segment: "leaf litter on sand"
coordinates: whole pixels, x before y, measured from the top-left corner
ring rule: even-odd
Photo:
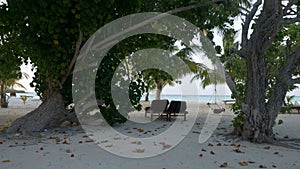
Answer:
[[[132,141],[131,144],[135,144],[140,145],[143,143],[140,141]]]
[[[172,146],[164,142],[159,142],[159,145],[160,143],[163,147],[162,150],[168,149]]]
[[[131,152],[138,153],[144,153],[145,151],[145,149],[136,149]]]
[[[6,159],[7,160],[2,160],[3,164],[4,163],[12,162],[10,160]]]
[[[241,166],[248,166],[248,162],[244,161],[242,162],[237,163]]]
[[[242,152],[238,146],[237,148],[233,149],[234,152],[239,153],[244,153],[243,150]]]
[[[229,165],[228,164],[227,162],[223,162],[220,166],[220,168],[225,168]]]

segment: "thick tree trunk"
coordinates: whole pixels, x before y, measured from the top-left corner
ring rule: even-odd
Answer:
[[[248,140],[255,142],[264,142],[265,138],[271,136],[269,135],[271,132],[270,123],[273,123],[272,119],[269,118],[269,112],[266,111],[265,106],[266,81],[265,72],[265,64],[264,57],[258,55],[260,54],[253,53],[251,57],[247,57],[246,61],[247,65],[247,86],[246,105],[243,106],[243,110],[245,118],[245,122],[243,126],[241,135],[243,139]]]
[[[274,40],[280,26],[281,8],[280,1],[264,1],[263,5],[263,9],[257,20],[253,26],[253,31],[248,39],[251,20],[253,20],[256,13],[263,1],[259,0],[254,4],[253,8],[247,16],[243,27],[241,51],[239,55],[246,60],[247,69],[246,94],[246,98],[245,102],[242,106],[242,110],[244,113],[244,124],[238,128],[243,139],[259,143],[265,142],[274,136],[273,134],[272,127],[280,109],[280,103],[283,99],[284,95],[284,91],[279,94],[281,95],[271,95],[269,98],[269,103],[266,103],[267,87],[271,84],[268,84],[267,77],[268,72],[265,62],[265,58],[266,52]],[[274,109],[270,107],[274,105]]]
[[[6,82],[2,82],[3,84],[2,84],[0,89],[1,91],[0,101],[1,107],[5,107],[3,108],[7,107],[6,92],[5,94],[4,88],[4,83]]]
[[[51,92],[51,96],[50,94],[47,100],[46,100],[36,109],[24,116],[19,118],[20,119],[15,120],[8,130],[8,132],[12,133],[21,132],[25,131],[26,133],[39,132],[44,130],[45,129],[49,129],[57,127],[61,125],[61,123],[67,120],[70,122],[77,122],[77,118],[76,117],[75,112],[68,112],[65,108],[62,96],[59,92],[55,91],[57,92]]]

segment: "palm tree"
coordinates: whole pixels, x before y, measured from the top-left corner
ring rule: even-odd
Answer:
[[[160,100],[160,96],[163,89],[166,85],[174,86],[175,84],[175,83],[172,78],[168,73],[154,69],[147,69],[142,72],[143,78],[147,86],[145,101],[149,101],[149,93],[150,91],[155,89],[156,90],[155,97],[156,100]]]

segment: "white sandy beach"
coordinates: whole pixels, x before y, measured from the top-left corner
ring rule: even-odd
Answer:
[[[262,144],[263,145],[254,144],[238,140],[226,139],[224,134],[232,131],[231,121],[234,115],[226,105],[226,111],[223,115],[207,116],[210,112],[206,105],[202,104],[197,108],[199,104],[191,103],[188,107],[189,114],[185,122],[181,116],[177,121],[168,122],[164,119],[158,119],[151,123],[144,123],[150,120],[144,117],[144,112],[135,112],[130,114],[130,120],[124,124],[114,127],[115,133],[108,136],[106,131],[110,130],[108,126],[102,124],[86,126],[87,133],[80,127],[71,127],[42,132],[38,137],[29,136],[0,134],[0,169],[83,169],[95,169],[99,168],[104,169],[129,169],[133,168],[152,169],[215,169],[221,167],[235,169],[244,168],[242,169],[265,168],[295,169],[300,168],[300,151]],[[6,109],[0,108],[0,125],[9,125],[14,119],[27,113],[38,106],[39,102],[32,100],[28,100],[24,106],[22,102],[15,102]],[[296,114],[279,115],[278,119],[282,119],[285,122],[279,126],[275,126],[275,131],[279,138],[289,137],[290,138],[299,138],[299,127],[300,115]],[[202,140],[210,135],[209,129],[214,127],[215,124],[217,126],[212,135],[208,140],[203,143],[199,143],[199,135],[201,134]],[[172,133],[170,138],[163,138],[164,134],[174,126],[178,128]],[[148,144],[147,139],[159,135],[163,136]],[[136,157],[137,158],[121,157],[109,152],[118,152],[124,156]],[[177,136],[182,137],[182,141],[177,145],[175,140]],[[152,157],[140,158],[158,152],[163,152]],[[145,122],[143,123],[135,123],[134,121]],[[294,142],[297,147],[300,143]],[[218,118],[220,118],[220,123],[217,123]],[[181,134],[188,130],[187,134]],[[174,140],[171,139],[173,134]]]

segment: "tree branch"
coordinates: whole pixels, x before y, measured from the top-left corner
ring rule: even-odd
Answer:
[[[240,92],[237,90],[235,82],[234,82],[230,76],[227,71],[224,71],[226,80],[226,83],[231,91],[237,95],[240,95]]]
[[[285,7],[283,11],[283,16],[287,15],[289,10],[291,10],[291,8],[294,4],[298,2],[300,0],[293,0],[289,1],[289,2]]]
[[[281,20],[281,24],[292,24],[298,22],[300,22],[300,15],[294,18],[284,18]]]
[[[300,77],[298,78],[296,78],[292,80],[292,83],[295,84],[300,84]]]
[[[282,70],[287,70],[285,71],[290,73],[287,75],[291,78],[294,71],[297,67],[298,65],[299,67],[300,57],[300,44],[295,51],[296,52],[294,52],[288,56],[289,58],[285,65],[284,65]],[[297,83],[298,80],[292,79],[290,79],[289,85],[293,85],[293,84]],[[283,76],[286,74],[281,74],[281,76]],[[296,79],[298,79],[297,77]]]
[[[184,7],[174,9],[167,12],[165,13],[169,14],[173,14],[185,11],[189,11],[188,10],[197,8],[207,5],[213,4],[214,3],[223,2],[226,0],[212,0],[207,2],[201,3],[200,3]]]
[[[233,52],[238,55],[242,58],[245,59],[245,55],[246,55],[245,51],[242,50],[232,49]]]
[[[254,17],[259,7],[262,3],[262,0],[258,0],[253,6],[253,7],[247,16],[245,21],[242,25],[242,40],[241,44],[242,48],[247,44],[248,39],[248,35],[250,24]]]

